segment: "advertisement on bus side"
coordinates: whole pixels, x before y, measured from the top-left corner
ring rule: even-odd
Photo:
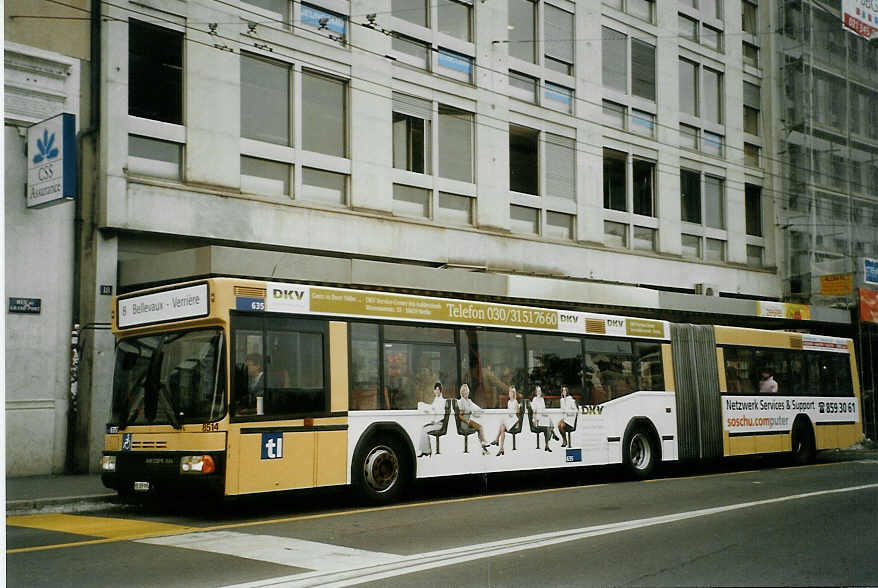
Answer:
[[[859,409],[856,397],[807,397],[725,396],[722,400],[723,427],[730,435],[743,434],[774,433],[789,432],[797,414],[806,414],[813,423],[832,423],[839,424],[859,422]]]

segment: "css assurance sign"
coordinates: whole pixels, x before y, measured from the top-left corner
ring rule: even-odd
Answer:
[[[28,130],[27,150],[28,176],[26,199],[26,207],[37,208],[76,197],[76,167],[75,118],[73,114],[64,113],[31,126]]]

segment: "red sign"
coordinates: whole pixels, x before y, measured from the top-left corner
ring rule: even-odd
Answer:
[[[878,323],[878,291],[862,288],[859,289],[860,299],[860,321],[867,322]]]

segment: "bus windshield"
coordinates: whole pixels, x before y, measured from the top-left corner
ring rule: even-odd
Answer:
[[[111,423],[123,429],[130,425],[170,424],[178,429],[185,423],[217,421],[226,413],[223,350],[223,338],[221,329],[212,328],[132,337],[121,340],[117,345]]]

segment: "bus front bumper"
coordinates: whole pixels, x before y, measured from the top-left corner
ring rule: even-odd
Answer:
[[[101,479],[105,487],[116,490],[124,496],[139,493],[181,493],[190,492],[223,494],[225,476],[226,460],[225,451],[192,452],[188,451],[162,451],[158,452],[124,451],[103,451]],[[196,461],[192,458],[203,457],[197,463],[207,463],[204,456],[209,457],[213,464],[211,473],[203,473],[188,466],[184,472],[184,465]]]

